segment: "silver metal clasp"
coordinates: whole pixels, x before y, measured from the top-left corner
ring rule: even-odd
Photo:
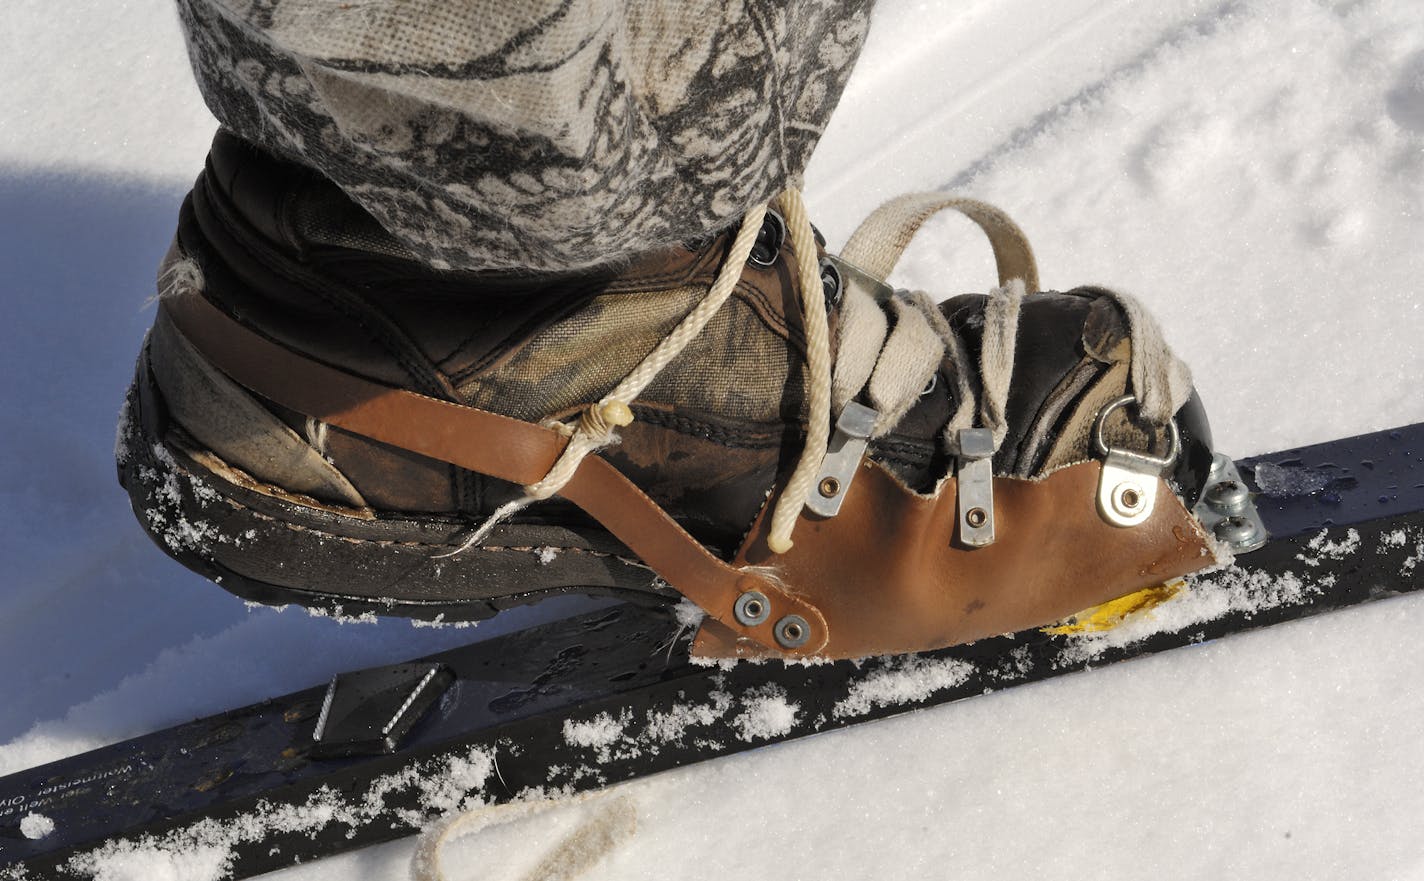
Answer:
[[[852,401],[846,404],[838,419],[819,473],[806,501],[806,507],[817,515],[829,518],[837,515],[866,450],[869,438],[879,416],[879,411]]]
[[[1174,420],[1169,420],[1169,447],[1166,455],[1160,458],[1149,454],[1107,447],[1103,432],[1106,419],[1112,412],[1138,401],[1134,395],[1126,395],[1109,403],[1100,412],[1093,428],[1093,440],[1098,453],[1104,457],[1097,495],[1097,505],[1101,516],[1110,524],[1121,527],[1137,526],[1149,519],[1154,508],[1159,478],[1172,467],[1180,451],[1180,434]]]
[[[995,536],[992,457],[994,453],[993,432],[986,428],[960,429],[957,434],[957,501],[960,541],[971,548],[981,548],[993,544]]]

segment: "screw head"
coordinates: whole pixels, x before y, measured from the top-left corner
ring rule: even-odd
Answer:
[[[1214,528],[1214,533],[1218,539],[1232,545],[1242,545],[1250,543],[1256,536],[1256,528],[1253,522],[1243,517],[1237,516],[1230,516],[1218,522]]]
[[[1210,487],[1206,494],[1206,499],[1209,505],[1219,511],[1226,513],[1235,513],[1241,510],[1246,504],[1249,498],[1249,493],[1246,487],[1234,480],[1224,480]]]
[[[971,527],[976,529],[984,526],[988,518],[987,512],[983,508],[975,507],[968,510],[965,515],[965,521]]]

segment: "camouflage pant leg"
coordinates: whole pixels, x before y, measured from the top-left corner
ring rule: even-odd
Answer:
[[[178,0],[194,71],[207,102],[219,120],[241,136],[316,168],[337,182],[393,233],[434,265],[448,268],[557,270],[590,266],[718,229],[800,177],[862,45],[872,0],[281,0]]]

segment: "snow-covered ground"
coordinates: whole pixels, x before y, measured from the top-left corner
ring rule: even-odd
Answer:
[[[1001,204],[1029,230],[1048,286],[1111,282],[1145,298],[1194,367],[1222,447],[1239,455],[1424,420],[1424,306],[1424,3],[1419,0],[1162,0],[881,0],[871,41],[807,180],[812,212],[836,241],[883,198],[905,189],[947,186]],[[710,763],[628,786],[639,832],[590,873],[595,878],[1084,878],[1424,879],[1424,598],[1392,601]],[[114,416],[148,312],[151,275],[213,126],[187,76],[181,41],[168,0],[71,3],[9,0],[0,46],[0,358],[6,378],[0,439],[0,672],[0,774],[322,680],[339,669],[393,660],[468,641],[473,631],[349,624],[246,606],[166,560],[133,523],[110,466]],[[967,224],[949,219],[924,232],[904,263],[901,281],[947,295],[988,286],[992,263]],[[446,862],[455,878],[501,877],[567,828],[573,807],[454,845]],[[283,879],[403,878],[412,848],[406,841],[279,874]],[[473,632],[485,636],[571,610],[569,602],[509,613]]]

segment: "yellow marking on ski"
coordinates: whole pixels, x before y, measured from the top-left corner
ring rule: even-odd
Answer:
[[[1072,616],[1061,623],[1050,627],[1042,628],[1043,632],[1053,635],[1067,635],[1104,632],[1113,629],[1129,617],[1155,608],[1178,594],[1185,586],[1185,580],[1178,579],[1162,585],[1150,587],[1087,609]]]

